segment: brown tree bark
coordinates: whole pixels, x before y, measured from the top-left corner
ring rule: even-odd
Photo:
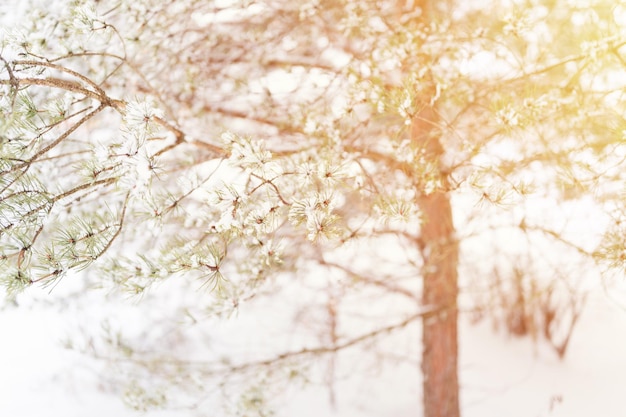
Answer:
[[[420,87],[421,92],[415,101],[416,106],[411,125],[411,140],[421,151],[425,161],[434,169],[440,183],[438,188],[433,192],[429,193],[418,190],[417,202],[423,217],[420,233],[421,242],[420,247],[424,261],[422,300],[424,306],[433,307],[435,312],[424,317],[422,340],[423,345],[422,360],[424,417],[459,417],[458,346],[457,308],[458,284],[458,264],[459,250],[456,238],[450,199],[448,192],[448,182],[446,168],[441,161],[444,151],[441,141],[440,119],[434,105],[435,86],[432,78],[427,78]],[[430,17],[429,8],[431,0],[416,0],[412,6],[421,8],[420,19],[423,23]]]
[[[438,133],[436,112],[430,107],[426,107],[415,115],[411,128],[411,138],[422,150],[429,164],[433,164],[437,169],[441,187],[429,194],[418,195],[417,201],[423,217],[420,233],[422,256],[424,260],[423,275],[422,304],[435,308],[435,313],[424,317],[422,341],[423,345],[422,362],[425,417],[460,417],[459,390],[457,365],[458,349],[457,310],[456,305],[458,293],[458,273],[457,268],[459,252],[458,243],[456,239],[450,198],[447,192],[447,180],[445,170],[441,163],[443,151]]]
[[[424,417],[460,417],[459,390],[457,366],[458,348],[457,312],[456,301],[458,292],[457,275],[458,245],[455,239],[450,199],[445,192],[437,192],[419,198],[418,203],[424,217],[424,223],[421,230],[423,245],[424,268],[422,301],[423,305],[436,307],[436,312],[423,318],[422,341],[423,345],[422,360]]]

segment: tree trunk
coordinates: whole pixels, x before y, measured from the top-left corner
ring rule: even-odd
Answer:
[[[436,90],[433,78],[427,76],[420,87],[421,95],[415,98],[416,109],[411,125],[411,140],[421,151],[425,161],[433,170],[440,184],[435,191],[429,194],[420,189],[416,200],[424,220],[420,231],[422,256],[424,260],[422,301],[423,305],[435,308],[435,312],[424,317],[422,339],[423,347],[422,360],[424,417],[460,417],[458,371],[457,367],[458,353],[457,305],[458,285],[458,273],[457,269],[459,252],[456,238],[450,199],[448,192],[448,182],[446,169],[442,162],[444,151],[441,141],[440,121],[433,102]],[[421,8],[420,20],[424,21],[429,18],[430,0],[417,0],[413,5]]]
[[[423,388],[425,417],[459,417],[459,391],[457,365],[458,347],[457,315],[458,273],[457,268],[459,252],[453,220],[450,198],[446,191],[448,187],[446,174],[441,164],[443,150],[437,125],[437,115],[430,104],[417,113],[413,120],[411,128],[411,137],[415,144],[420,146],[426,161],[434,166],[440,182],[440,188],[429,194],[418,195],[417,201],[423,217],[420,233],[423,262],[423,278],[422,305],[435,308],[435,313],[424,316],[422,340],[423,344],[422,367],[424,381]]]
[[[458,344],[457,316],[458,274],[457,268],[459,251],[455,233],[450,198],[447,192],[448,184],[447,175],[441,161],[444,151],[440,141],[440,132],[437,114],[429,100],[434,93],[434,86],[427,81],[433,88],[425,88],[424,103],[418,103],[419,110],[413,118],[411,126],[411,139],[415,145],[419,146],[425,161],[434,169],[440,183],[436,190],[429,194],[419,189],[417,202],[423,217],[420,233],[422,257],[424,261],[423,276],[422,305],[435,308],[435,313],[424,316],[422,337],[423,347],[422,357],[424,417],[460,417],[459,390],[457,366]]]
[[[418,203],[424,216],[424,223],[421,230],[423,245],[424,268],[422,300],[423,305],[436,307],[435,314],[424,316],[422,339],[423,347],[422,360],[424,417],[460,417],[457,363],[458,348],[457,339],[457,315],[456,302],[458,290],[457,277],[458,245],[455,239],[451,207],[448,195],[444,192],[436,192],[418,199]]]

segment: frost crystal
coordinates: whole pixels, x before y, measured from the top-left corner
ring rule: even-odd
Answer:
[[[126,104],[124,119],[125,125],[129,131],[139,137],[144,137],[147,135],[153,134],[158,129],[158,125],[155,122],[155,118],[163,118],[163,112],[148,101],[132,101]]]

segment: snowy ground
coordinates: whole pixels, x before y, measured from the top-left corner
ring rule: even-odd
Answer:
[[[599,288],[591,294],[566,358],[562,361],[543,344],[535,344],[528,338],[518,339],[494,333],[489,324],[471,325],[464,321],[461,328],[461,371],[463,415],[467,417],[586,417],[592,415],[623,417],[623,391],[626,381],[626,313],[620,304]],[[67,309],[62,311],[51,305],[28,306],[29,302],[24,300],[19,308],[7,307],[0,314],[0,332],[3,336],[0,352],[0,415],[13,417],[60,416],[135,416],[116,396],[100,390],[98,375],[102,365],[91,359],[63,348],[62,338],[81,321],[79,315],[89,313]],[[293,394],[279,411],[279,415],[304,417],[334,414],[343,417],[372,416],[415,416],[415,410],[419,408],[419,382],[415,380],[416,371],[408,364],[395,369],[389,369],[373,382],[361,383],[357,380],[338,384],[339,409],[334,413],[325,406],[328,396],[326,388],[314,388],[301,394]],[[362,400],[377,397],[371,409],[363,409]],[[178,413],[149,412],[143,415],[156,416],[182,415]],[[621,291],[614,289],[610,293],[612,297]]]
[[[463,410],[466,417],[489,417],[493,416],[524,417],[541,417],[548,416],[579,417],[595,415],[613,417],[624,416],[623,392],[626,379],[626,310],[607,298],[599,289],[590,296],[587,307],[574,334],[569,351],[564,360],[560,361],[553,352],[534,346],[529,339],[514,340],[494,335],[489,326],[463,326],[462,355]]]

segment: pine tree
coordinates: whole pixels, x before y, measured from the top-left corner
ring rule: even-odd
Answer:
[[[300,372],[300,365],[319,357],[328,358],[329,386],[339,353],[362,346],[370,348],[422,321],[424,409],[426,417],[458,417],[457,322],[460,308],[458,272],[486,271],[517,277],[512,290],[500,284],[482,293],[506,299],[501,291],[513,291],[517,303],[503,307],[518,318],[508,326],[522,333],[542,333],[562,356],[568,343],[554,340],[556,288],[567,279],[530,281],[531,264],[523,272],[503,266],[509,259],[496,253],[501,231],[528,244],[522,248],[532,260],[546,243],[569,254],[549,256],[549,275],[593,261],[606,273],[624,271],[624,123],[621,96],[626,38],[623,7],[599,0],[582,7],[568,1],[526,2],[489,7],[450,1],[271,1],[222,3],[191,0],[164,2],[156,0],[101,2],[58,0],[58,8],[29,8],[29,15],[4,36],[0,57],[0,136],[0,280],[12,296],[33,284],[54,285],[82,270],[98,271],[99,284],[136,294],[150,293],[155,283],[178,280],[181,286],[201,291],[211,317],[222,317],[264,296],[279,298],[284,288],[298,288],[304,295],[295,303],[300,315],[309,307],[323,313],[321,342],[255,359],[194,364],[173,354],[168,358],[129,354],[138,367],[172,380],[186,375],[198,379],[257,373],[259,385],[242,394],[242,407],[263,409],[263,383]],[[606,233],[597,244],[578,238],[527,209],[536,197],[551,202],[558,212],[588,198],[606,215]],[[166,397],[137,387],[127,395],[137,407],[162,405]],[[494,242],[493,258],[476,259],[471,246],[486,236]],[[377,315],[358,321],[351,310],[360,303]],[[454,221],[455,206],[473,210]],[[577,317],[580,307],[574,295],[570,306]],[[196,321],[193,305],[180,307]]]

